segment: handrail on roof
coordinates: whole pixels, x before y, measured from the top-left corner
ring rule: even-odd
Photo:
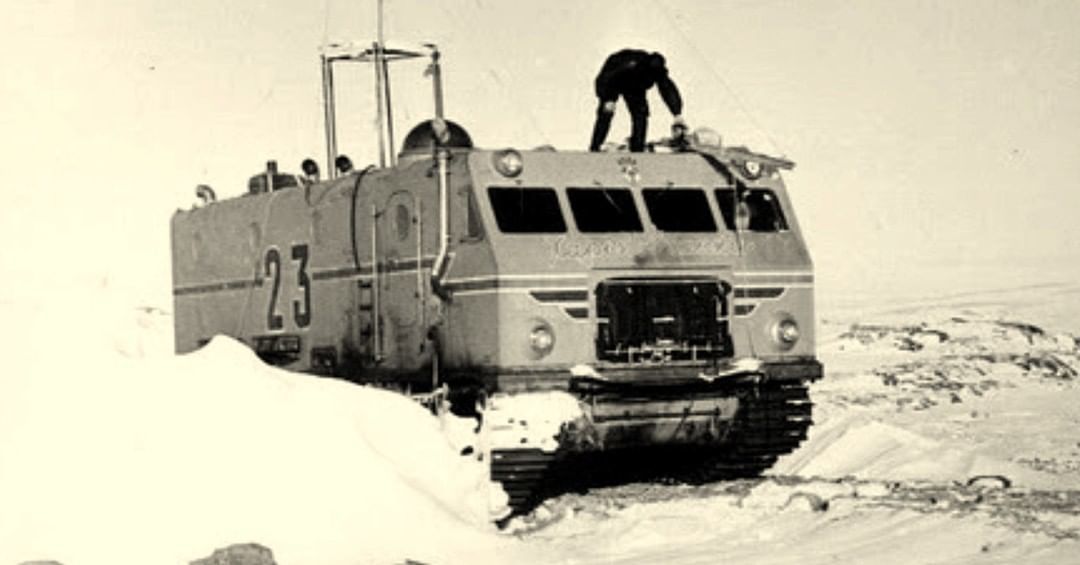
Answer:
[[[395,165],[393,122],[388,64],[392,62],[429,57],[431,61],[424,76],[431,76],[434,89],[434,106],[436,119],[443,119],[443,102],[439,50],[435,44],[427,43],[421,44],[419,50],[389,48],[379,41],[366,46],[353,42],[327,44],[322,47],[320,57],[321,61],[325,131],[327,151],[327,170],[331,179],[338,176],[334,164],[338,155],[334,77],[334,63],[353,62],[373,64],[375,72],[376,94],[376,124],[378,128],[379,166]]]
[[[374,62],[377,52],[381,52],[382,56],[388,61],[411,59],[424,57],[429,54],[418,50],[385,47],[378,48],[378,43],[362,45],[358,42],[351,41],[344,43],[333,43],[322,46],[321,55],[332,60],[350,60],[360,62]],[[421,44],[420,47],[427,48],[434,48],[434,44]]]

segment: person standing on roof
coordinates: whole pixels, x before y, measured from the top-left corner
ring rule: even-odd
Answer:
[[[630,112],[632,124],[630,147],[631,152],[640,152],[644,150],[649,110],[645,92],[655,85],[666,105],[674,117],[673,136],[679,138],[686,134],[686,125],[681,116],[682,100],[676,85],[669,77],[665,59],[660,53],[629,49],[625,49],[608,56],[595,81],[595,89],[599,102],[589,151],[599,151],[608,134],[618,98],[622,97]]]

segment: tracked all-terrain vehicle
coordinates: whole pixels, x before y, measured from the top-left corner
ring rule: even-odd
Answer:
[[[331,48],[322,54],[329,179],[320,181],[268,170],[253,177],[246,195],[216,201],[204,190],[205,205],[175,213],[171,225],[176,351],[193,351],[219,333],[247,342],[263,360],[287,369],[395,389],[479,418],[492,477],[504,486],[514,509],[528,508],[551,476],[581,475],[612,459],[646,467],[688,461],[701,469],[736,475],[757,475],[804,440],[812,415],[806,385],[823,374],[815,357],[812,265],[779,171],[793,163],[709,141],[704,134],[645,153],[476,148],[463,128],[443,118],[439,51],[388,49],[380,41],[365,49]],[[337,153],[333,76],[336,64],[374,63],[381,164],[357,171],[333,172]],[[411,130],[395,156],[389,91],[389,62],[427,57],[434,88],[434,117]]]

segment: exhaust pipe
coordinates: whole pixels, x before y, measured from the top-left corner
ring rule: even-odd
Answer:
[[[449,193],[448,170],[449,152],[445,146],[444,141],[448,136],[447,126],[440,118],[433,122],[436,140],[436,155],[438,182],[439,214],[439,247],[431,275],[431,283],[433,292],[442,300],[450,301],[450,292],[445,286],[445,279],[449,265],[450,228],[449,223]]]

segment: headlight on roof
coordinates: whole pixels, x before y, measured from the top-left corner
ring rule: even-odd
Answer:
[[[750,180],[757,180],[763,175],[763,168],[762,163],[756,161],[746,160],[739,165],[743,176]]]
[[[515,177],[519,175],[523,168],[523,160],[521,155],[516,149],[505,149],[493,153],[493,166],[501,175],[508,177]]]

